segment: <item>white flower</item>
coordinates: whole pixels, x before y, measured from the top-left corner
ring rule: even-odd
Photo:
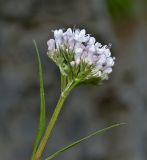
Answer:
[[[67,43],[70,50],[73,50],[75,45],[75,40],[72,38],[68,39],[68,42]]]
[[[69,28],[65,31],[61,30],[63,29],[55,30],[54,33],[54,39],[50,39],[47,43],[48,47],[48,53],[49,57],[53,59],[56,63],[62,70],[60,71],[69,72],[70,72],[70,67],[72,66],[73,67],[72,72],[77,69],[77,70],[74,75],[76,79],[79,78],[83,79],[83,74],[85,77],[85,79],[99,78],[103,80],[103,79],[107,79],[109,74],[112,72],[112,68],[114,64],[115,57],[111,57],[111,53],[110,50],[111,46],[110,43],[107,47],[107,45],[102,46],[102,44],[98,42],[96,42],[95,38],[86,33],[85,29],[80,30],[78,29],[73,30]],[[71,66],[67,66],[70,64]],[[67,75],[69,74],[68,72]]]
[[[57,30],[56,31],[55,29],[54,34],[55,39],[59,39],[62,38],[63,34],[63,30],[61,29]]]
[[[63,30],[61,29],[57,30],[55,30],[54,33],[55,40],[57,48],[59,48],[62,44],[63,46],[63,41],[64,43],[63,38]]]
[[[96,41],[94,37],[90,37],[88,43],[90,45],[94,45]]]
[[[68,28],[66,32],[64,34],[68,36],[68,37],[72,37],[73,33],[71,28]]]
[[[102,47],[101,43],[97,42],[95,44],[96,51],[98,52],[100,48],[101,47]]]
[[[89,35],[86,35],[86,30],[84,29],[80,30],[82,31],[78,30],[75,30],[74,39],[78,42],[82,42],[80,43],[84,42],[87,42],[89,39]]]
[[[112,68],[110,67],[105,69],[104,70],[104,74],[110,74],[112,72]]]
[[[90,45],[89,50],[89,52],[94,53],[95,53],[96,50],[94,45],[92,45],[94,44]]]
[[[81,48],[76,48],[75,51],[75,53],[79,55],[80,54],[81,56],[83,49]]]
[[[110,67],[112,67],[114,65],[114,61],[112,57],[108,57],[110,58],[107,58],[106,65]]]
[[[50,51],[54,51],[55,49],[55,40],[53,39],[49,39],[51,40],[47,41],[48,49]]]
[[[102,64],[106,63],[107,60],[105,55],[103,54],[98,56],[97,64],[104,65]]]
[[[111,55],[111,53],[109,49],[104,49],[104,53],[106,57],[110,57]]]

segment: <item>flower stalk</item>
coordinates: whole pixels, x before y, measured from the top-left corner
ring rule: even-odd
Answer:
[[[51,118],[45,132],[43,137],[36,152],[35,156],[35,160],[40,160],[46,145],[49,137],[50,137],[52,131],[58,118],[60,112],[66,99],[71,91],[77,84],[77,82],[71,81],[72,82],[68,83],[64,90],[62,91],[58,102]],[[61,86],[62,90],[65,84],[63,84],[61,83],[62,88]],[[62,83],[62,78],[61,81]]]

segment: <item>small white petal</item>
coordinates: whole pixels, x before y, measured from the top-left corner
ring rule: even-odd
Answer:
[[[64,43],[65,42],[61,39],[56,39],[58,40],[55,40],[57,48],[62,47]]]
[[[70,40],[73,35],[71,28],[68,28],[66,32],[63,33],[63,37],[65,45],[68,41],[69,41],[69,38]]]
[[[72,34],[72,29],[70,28],[68,28],[66,32],[66,33],[68,36],[72,36],[73,32]]]
[[[73,50],[75,45],[75,40],[72,38],[71,37],[68,41],[68,45],[70,50]]]
[[[96,68],[99,70],[103,68],[103,66],[99,64],[98,64],[97,63]]]
[[[64,43],[66,44],[68,41],[68,36],[66,35],[64,35],[63,38]]]
[[[89,50],[89,52],[95,52],[95,46],[94,45],[90,45]]]
[[[105,49],[101,48],[96,48],[96,54],[97,54],[101,55],[104,54]]]
[[[92,57],[94,62],[96,63],[98,60],[98,56],[94,55]]]
[[[81,47],[84,51],[85,47],[83,44],[82,44],[80,44],[80,49]]]
[[[75,51],[76,54],[81,54],[83,50],[82,48],[76,48]]]
[[[110,57],[111,55],[111,53],[109,49],[105,49],[104,52],[104,54],[107,56],[105,57]]]
[[[107,58],[106,63],[106,65],[110,67],[114,65],[114,61],[112,57],[108,57],[110,58]]]
[[[108,68],[107,68],[102,72],[105,74],[110,74],[112,72],[112,68],[110,67]]]
[[[89,41],[90,35],[88,33],[85,37],[84,43],[85,42]]]
[[[75,41],[74,49],[79,48],[80,48],[81,44],[81,42],[79,42]]]
[[[94,37],[90,37],[88,43],[89,45],[93,45],[95,42],[96,41]]]
[[[55,49],[55,40],[53,39],[49,39],[51,40],[47,41],[48,49],[50,51],[54,51]]]
[[[97,42],[95,44],[96,49],[97,48],[98,48],[102,47],[101,43]]]
[[[86,32],[86,30],[84,29],[82,29],[79,34],[82,36],[85,36]]]
[[[97,66],[98,65],[100,65],[98,64],[103,65],[106,61],[106,56],[105,55],[102,55],[98,56]]]
[[[75,34],[79,34],[80,32],[79,28],[78,30],[77,28],[75,31]]]
[[[86,30],[84,29],[80,31],[79,30],[75,30],[74,37],[74,39],[78,42],[82,42],[80,43],[84,42],[87,42],[89,39],[89,35],[84,35],[86,34]]]
[[[55,29],[54,34],[55,39],[61,38],[63,35],[63,30],[61,29],[57,30],[56,31]]]

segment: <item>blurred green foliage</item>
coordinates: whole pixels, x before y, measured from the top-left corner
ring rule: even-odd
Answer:
[[[133,17],[134,7],[134,1],[132,0],[106,0],[107,6],[108,9],[111,16],[114,21],[119,22],[125,20],[123,19],[128,19]]]

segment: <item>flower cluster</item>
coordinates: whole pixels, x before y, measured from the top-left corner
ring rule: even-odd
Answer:
[[[48,51],[47,53],[50,58],[58,65],[62,74],[69,74],[69,72],[68,68],[70,68],[70,72],[74,72],[74,77],[78,78],[82,75],[84,75],[84,79],[87,80],[94,78],[102,80],[104,79],[108,79],[108,75],[112,72],[112,67],[114,66],[114,62],[115,58],[111,57],[110,46],[111,48],[111,44],[102,46],[102,44],[98,42],[96,42],[96,39],[89,34],[86,34],[85,28],[81,30],[77,29],[71,30],[73,29],[69,28],[65,31],[61,29],[52,31],[54,32],[54,39],[50,39],[47,43],[48,47]]]

